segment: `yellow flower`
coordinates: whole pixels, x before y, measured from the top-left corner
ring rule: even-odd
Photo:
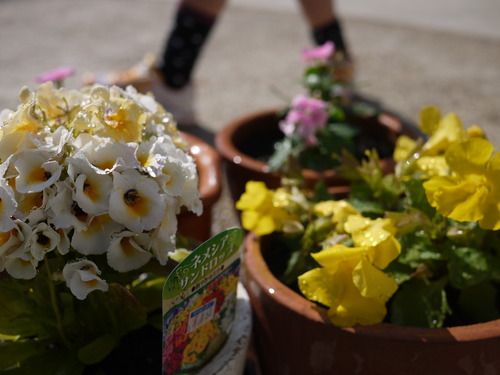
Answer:
[[[336,231],[340,233],[345,233],[344,225],[350,215],[359,215],[358,211],[354,208],[351,204],[344,200],[338,201],[328,200],[330,201],[323,201],[316,204],[313,208],[313,213],[320,216],[332,216],[332,222],[337,224]]]
[[[478,222],[482,228],[495,230],[500,229],[500,207],[499,203],[500,193],[500,153],[492,154],[494,150],[493,145],[485,139],[479,138],[471,138],[464,142],[450,146],[445,156],[452,174],[448,176],[436,176],[425,182],[424,186],[429,203],[442,215],[458,221],[467,221]]]
[[[356,324],[369,325],[381,322],[386,314],[385,304],[398,287],[396,281],[374,266],[370,260],[372,249],[366,246],[354,247],[348,247],[341,245],[335,245],[330,248],[311,255],[322,267],[307,272],[298,278],[300,290],[306,298],[321,303],[329,308],[328,315],[333,324],[340,326],[351,326]]]
[[[417,146],[417,141],[407,136],[401,135],[396,141],[395,149],[393,155],[394,160],[397,162],[402,162],[409,158],[415,150]]]
[[[349,217],[345,225],[346,232],[351,234],[355,246],[366,247],[370,249],[368,253],[370,261],[379,268],[383,269],[401,253],[401,246],[394,236],[397,230],[391,219],[380,218],[373,220],[358,215]]]
[[[236,208],[242,211],[241,220],[242,218],[242,226],[247,230],[253,230],[259,235],[266,235],[280,229],[285,221],[292,220],[293,216],[286,211],[286,202],[289,202],[283,189],[277,189],[276,193],[268,189],[264,183],[260,181],[249,181],[246,185],[246,190],[236,203]]]
[[[423,132],[429,134],[430,136],[429,140],[423,145],[423,151],[427,156],[438,155],[443,153],[452,144],[463,141],[467,138],[467,134],[459,117],[454,113],[448,113],[445,117],[441,118],[439,109],[435,107],[426,107],[421,112],[420,123],[420,127]]]

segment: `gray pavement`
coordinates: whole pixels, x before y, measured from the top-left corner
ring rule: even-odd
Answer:
[[[500,2],[496,0],[421,0],[412,2],[400,0],[339,0],[338,7],[357,66],[357,79],[360,93],[409,122],[415,121],[421,107],[432,104],[441,107],[444,112],[454,111],[461,117],[465,125],[480,124],[497,147],[500,143]],[[66,86],[73,88],[79,86],[79,78],[85,71],[106,71],[125,68],[135,63],[147,52],[159,53],[166,34],[170,27],[176,2],[171,0],[0,0],[0,108],[15,108],[19,91],[23,85],[34,87],[33,76],[60,65],[67,65],[77,69],[77,75],[68,80]],[[235,0],[229,2],[212,35],[197,66],[195,81],[198,91],[197,110],[203,126],[210,132],[215,132],[233,119],[257,110],[283,106],[299,89],[297,81],[301,73],[299,53],[302,48],[311,44],[306,24],[293,0]]]

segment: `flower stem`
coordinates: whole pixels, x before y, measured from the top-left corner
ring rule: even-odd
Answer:
[[[44,266],[47,273],[50,296],[52,308],[54,312],[56,320],[56,326],[60,337],[62,341],[66,347],[71,348],[71,344],[65,335],[62,322],[62,318],[57,300],[54,282],[52,278],[52,274],[48,260],[46,259],[44,263]]]

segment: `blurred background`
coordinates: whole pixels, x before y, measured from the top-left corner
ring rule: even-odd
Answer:
[[[409,122],[416,121],[420,108],[426,105],[437,105],[445,112],[455,111],[467,126],[477,123],[485,128],[490,140],[500,146],[500,12],[500,2],[496,0],[422,0],[418,1],[384,0],[340,0],[336,5],[349,44],[357,65],[358,92]],[[61,65],[76,68],[76,75],[66,81],[66,87],[73,88],[79,87],[81,76],[88,71],[107,71],[126,68],[138,62],[146,52],[159,53],[172,22],[176,0],[0,0],[0,108],[16,108],[19,90],[24,86],[37,87],[32,77]],[[313,46],[304,20],[294,0],[230,0],[203,52],[195,71],[195,81],[198,91],[197,110],[203,126],[213,133],[236,118],[257,110],[283,106],[298,90],[301,71],[300,52],[304,46]]]

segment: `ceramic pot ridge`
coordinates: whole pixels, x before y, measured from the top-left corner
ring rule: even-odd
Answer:
[[[261,251],[260,239],[251,231],[245,239],[244,263],[246,267],[246,285],[254,312],[254,333],[255,349],[264,374],[385,374],[475,374],[500,373],[500,358],[497,353],[500,343],[500,320],[466,326],[446,328],[430,328],[404,327],[383,323],[371,326],[357,326],[349,328],[337,328],[327,318],[326,311],[278,281],[269,269]]]

